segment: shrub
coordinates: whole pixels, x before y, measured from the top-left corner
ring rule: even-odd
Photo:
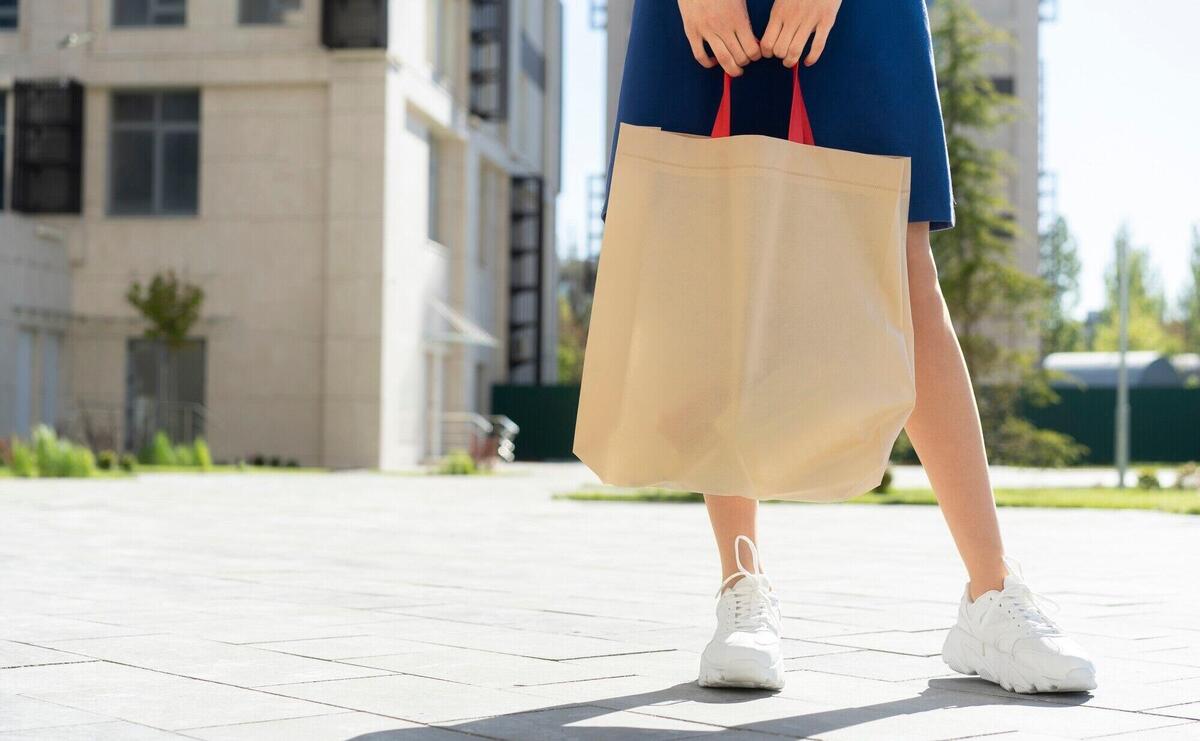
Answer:
[[[1195,462],[1190,462],[1182,465],[1178,468],[1176,473],[1175,488],[1180,490],[1189,489],[1200,489],[1200,469]]]
[[[886,493],[890,491],[893,480],[893,474],[890,468],[884,471],[884,473],[881,481],[879,485],[875,487],[872,491],[878,493]]]
[[[918,464],[919,460],[906,431],[902,430],[894,444],[890,459],[893,463],[902,464]]]
[[[173,447],[173,453],[174,463],[176,466],[189,467],[193,467],[197,465],[193,447],[186,444],[180,444]]]
[[[138,461],[144,464],[165,466],[176,465],[175,451],[166,432],[159,430],[154,436],[150,442],[139,452]]]
[[[132,472],[136,469],[137,457],[130,453],[123,453],[119,459],[119,466],[123,471]]]
[[[95,474],[95,457],[87,447],[65,443],[68,447],[66,455],[64,476],[68,477],[85,478]]]
[[[96,462],[97,466],[100,470],[109,471],[115,470],[118,465],[118,457],[115,451],[109,450],[102,450],[96,457]]]
[[[296,459],[288,459],[285,465],[286,468],[299,468],[301,463]]]
[[[1053,468],[1069,466],[1079,461],[1088,451],[1087,447],[1078,443],[1068,435],[1056,431],[1037,428],[1027,420],[1016,417],[1009,417],[1000,426],[998,439],[989,440],[989,446],[996,462],[1011,465]]]
[[[67,475],[70,467],[69,457],[70,451],[69,444],[60,444],[54,431],[45,425],[38,425],[34,430],[32,436],[32,442],[37,464],[38,475],[44,477],[63,477]]]
[[[203,470],[209,470],[213,467],[213,463],[210,450],[204,438],[196,438],[193,444],[192,455],[195,462],[194,465],[198,466]]]
[[[282,459],[278,456],[273,456],[268,459],[267,463],[271,467],[277,468],[282,466]]]
[[[1145,490],[1154,490],[1162,488],[1156,472],[1153,468],[1147,467],[1138,470],[1138,475],[1137,484],[1138,488]]]
[[[19,440],[14,439],[11,448],[11,460],[10,467],[13,475],[20,477],[36,477],[38,473],[35,452]]]
[[[464,450],[455,450],[443,457],[439,464],[436,472],[441,475],[470,475],[477,472],[474,461],[468,453]]]
[[[266,465],[265,457],[261,454],[256,454],[251,457],[250,461],[250,465],[257,467],[261,467]]]

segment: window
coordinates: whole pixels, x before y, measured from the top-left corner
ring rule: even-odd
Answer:
[[[239,22],[243,24],[283,24],[288,13],[299,10],[301,6],[301,0],[240,0]]]
[[[186,0],[113,0],[113,26],[181,26],[186,24]]]
[[[3,210],[5,203],[5,177],[6,171],[5,166],[6,162],[5,158],[7,139],[7,96],[4,91],[0,91],[0,210]]]
[[[9,30],[18,28],[18,0],[0,0],[0,30]]]
[[[427,235],[430,240],[440,242],[441,231],[440,226],[441,215],[440,202],[440,159],[439,142],[433,134],[427,134],[428,151],[427,214]]]
[[[117,215],[184,215],[197,213],[198,202],[199,156],[199,116],[200,100],[198,91],[169,91],[149,93],[114,93],[112,97],[112,122],[110,152],[110,213]]]

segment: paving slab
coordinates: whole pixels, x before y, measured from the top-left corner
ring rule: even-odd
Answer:
[[[1017,696],[977,678],[954,676],[938,657],[966,578],[940,515],[934,507],[767,504],[762,509],[759,544],[783,604],[788,686],[777,693],[701,689],[694,682],[700,652],[711,634],[719,567],[702,505],[583,503],[552,499],[552,494],[596,483],[579,464],[517,464],[486,478],[360,474],[154,475],[119,481],[0,481],[0,738],[13,739],[287,739],[306,740],[715,738],[750,741],[804,737],[826,739],[1073,738],[1200,739],[1200,594],[1192,585],[1200,518],[1128,511],[1001,509],[1006,543],[1033,588],[1059,602],[1057,617],[1097,656],[1102,685],[1093,693]],[[1038,472],[1001,470],[1004,482],[1038,481]],[[1095,472],[1066,473],[1041,480],[1084,481]]]

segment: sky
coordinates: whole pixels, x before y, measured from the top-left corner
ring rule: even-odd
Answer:
[[[1152,264],[1170,300],[1176,300],[1187,279],[1192,224],[1200,224],[1200,48],[1195,35],[1200,26],[1200,2],[1192,0],[1059,0],[1058,21],[1043,24],[1040,41],[1045,68],[1045,165],[1058,176],[1058,210],[1077,239],[1083,268],[1077,317],[1104,305],[1104,274],[1113,257],[1112,239],[1122,223],[1129,225],[1135,245],[1149,250]],[[563,181],[558,213],[559,253],[567,257],[586,240],[587,175],[603,172],[607,150],[605,139],[606,42],[604,32],[589,28],[587,1],[567,0],[563,3],[565,36]]]

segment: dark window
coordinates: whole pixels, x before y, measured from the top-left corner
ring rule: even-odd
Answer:
[[[5,179],[6,171],[5,166],[6,162],[5,157],[7,141],[7,96],[5,92],[0,91],[0,210],[3,210],[5,203]]]
[[[205,434],[206,341],[200,338],[188,338],[181,346],[172,348],[157,340],[137,338],[128,340],[126,360],[126,447],[135,451],[147,444],[158,431],[164,431],[173,442],[189,442]]]
[[[1005,95],[1013,95],[1015,92],[1015,82],[1013,76],[1001,76],[999,77],[993,77],[991,81],[996,92]]]
[[[13,90],[13,127],[11,136],[13,148],[11,201],[13,210],[28,213],[80,213],[82,204],[82,141],[84,108],[83,89],[79,82],[63,79],[46,80],[16,80]]]
[[[240,0],[239,22],[243,24],[279,24],[283,23],[288,12],[298,10],[301,5],[301,0]]]
[[[0,0],[0,30],[16,29],[18,26],[18,0]]]
[[[545,58],[534,46],[526,34],[521,32],[521,67],[526,76],[540,89],[545,90]]]
[[[322,44],[328,48],[387,48],[388,3],[384,0],[324,0],[322,20]]]
[[[113,26],[181,26],[186,24],[186,0],[113,0]]]
[[[471,0],[470,37],[470,112],[486,120],[502,120],[507,116],[508,78],[508,24],[509,4],[507,0]]]
[[[197,213],[199,170],[199,93],[195,90],[147,93],[114,93],[112,99],[112,122],[110,156],[110,189],[109,212],[116,215],[188,215]]]

